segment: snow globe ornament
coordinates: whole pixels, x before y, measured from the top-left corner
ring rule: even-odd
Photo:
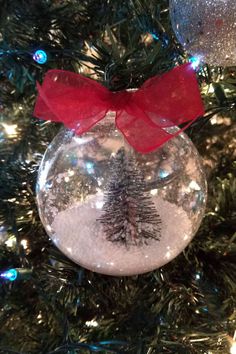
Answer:
[[[130,275],[144,273],[159,267],[170,261],[184,249],[196,233],[204,214],[206,199],[206,183],[199,155],[189,138],[183,133],[172,139],[154,152],[147,154],[140,154],[131,147],[114,125],[114,117],[110,114],[105,120],[83,135],[78,136],[70,130],[62,130],[48,147],[40,167],[37,186],[37,200],[41,219],[49,235],[57,247],[71,259],[84,267],[97,272],[113,275]]]
[[[179,41],[190,54],[201,59],[210,65],[227,66],[236,66],[236,2],[231,0],[216,0],[212,1],[200,0],[170,0],[170,15],[173,29]]]
[[[57,247],[73,261],[90,270],[105,274],[119,276],[141,274],[158,268],[175,258],[189,243],[198,229],[204,214],[206,199],[206,182],[199,155],[189,138],[175,125],[194,119],[203,113],[203,107],[195,75],[189,65],[176,68],[164,75],[150,79],[137,91],[123,91],[116,93],[111,92],[96,82],[72,73],[54,70],[50,71],[39,91],[40,95],[35,106],[35,116],[57,121],[63,121],[68,129],[62,129],[49,146],[40,165],[37,184],[37,201],[41,220],[47,232]]]

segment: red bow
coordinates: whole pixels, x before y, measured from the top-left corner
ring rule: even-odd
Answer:
[[[42,119],[63,122],[65,126],[73,130],[79,135],[87,131],[99,121],[105,117],[108,111],[116,111],[115,123],[117,127],[123,134],[127,140],[138,152],[147,153],[152,151],[185,129],[196,119],[204,114],[204,107],[201,98],[195,73],[190,64],[184,64],[160,76],[154,77],[148,80],[136,92],[128,91],[112,92],[97,82],[75,73],[59,70],[51,70],[47,72],[42,87],[37,83],[37,87],[39,92],[34,111],[35,116]],[[185,122],[190,122],[184,128],[173,134],[168,133],[165,128],[176,126]]]

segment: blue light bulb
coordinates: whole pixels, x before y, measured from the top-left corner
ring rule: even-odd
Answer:
[[[159,41],[159,37],[156,35],[158,34],[152,33],[151,34],[153,38],[154,39],[158,41]]]
[[[94,172],[94,164],[91,162],[86,162],[86,168],[89,174],[93,174]]]
[[[47,55],[45,51],[43,50],[38,50],[34,53],[33,58],[38,64],[42,64],[46,63],[47,59]]]
[[[13,281],[17,279],[17,277],[18,273],[16,269],[12,269],[8,270],[0,274],[0,277],[6,280]]]
[[[159,177],[164,179],[164,178],[168,177],[170,173],[169,172],[162,169],[160,169],[159,173]]]
[[[194,70],[197,69],[201,62],[201,59],[203,59],[199,56],[194,56],[190,58],[189,61],[190,62],[192,67]]]

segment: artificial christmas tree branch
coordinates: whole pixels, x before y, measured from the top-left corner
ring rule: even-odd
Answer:
[[[35,122],[32,115],[36,92],[35,81],[41,82],[46,71],[50,69],[63,69],[81,73],[94,78],[112,90],[140,87],[147,79],[187,60],[187,55],[176,41],[170,25],[167,0],[132,1],[108,0],[61,1],[0,0],[0,29],[0,232],[0,270],[26,266],[34,270],[31,280],[0,283],[1,310],[0,315],[0,343],[2,353],[47,354],[61,346],[64,338],[64,318],[62,314],[66,313],[68,321],[68,332],[73,343],[96,343],[100,341],[115,340],[127,341],[129,345],[120,351],[134,354],[173,353],[195,354],[204,353],[229,354],[235,329],[235,202],[236,198],[235,177],[235,132],[236,68],[216,68],[205,65],[197,69],[198,76],[207,112],[205,117],[195,122],[188,130],[203,158],[209,185],[208,208],[200,230],[187,249],[176,259],[161,269],[142,276],[117,278],[99,275],[85,270],[69,260],[51,244],[40,222],[35,202],[35,182],[38,165],[46,148],[59,129],[52,123]],[[48,61],[41,66],[32,57],[37,49],[44,49],[48,56]],[[76,347],[64,347],[61,353],[76,352]],[[163,46],[167,37],[169,43]],[[79,352],[86,353],[85,348]]]

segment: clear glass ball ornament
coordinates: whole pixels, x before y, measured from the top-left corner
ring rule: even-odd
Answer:
[[[73,131],[63,129],[54,139],[45,153],[39,171],[37,185],[37,200],[40,216],[44,227],[56,246],[73,261],[90,270],[105,274],[118,276],[139,274],[151,271],[171,261],[184,249],[194,236],[199,227],[204,214],[206,201],[206,182],[199,154],[190,139],[183,133],[174,138],[155,151],[148,154],[139,154],[125,140],[123,136],[115,127],[113,114],[109,113],[105,119],[88,132],[80,136],[75,135]]]
[[[190,54],[201,59],[210,65],[227,66],[232,66],[236,65],[236,1],[228,0],[170,0],[170,15],[173,29],[179,41]]]

